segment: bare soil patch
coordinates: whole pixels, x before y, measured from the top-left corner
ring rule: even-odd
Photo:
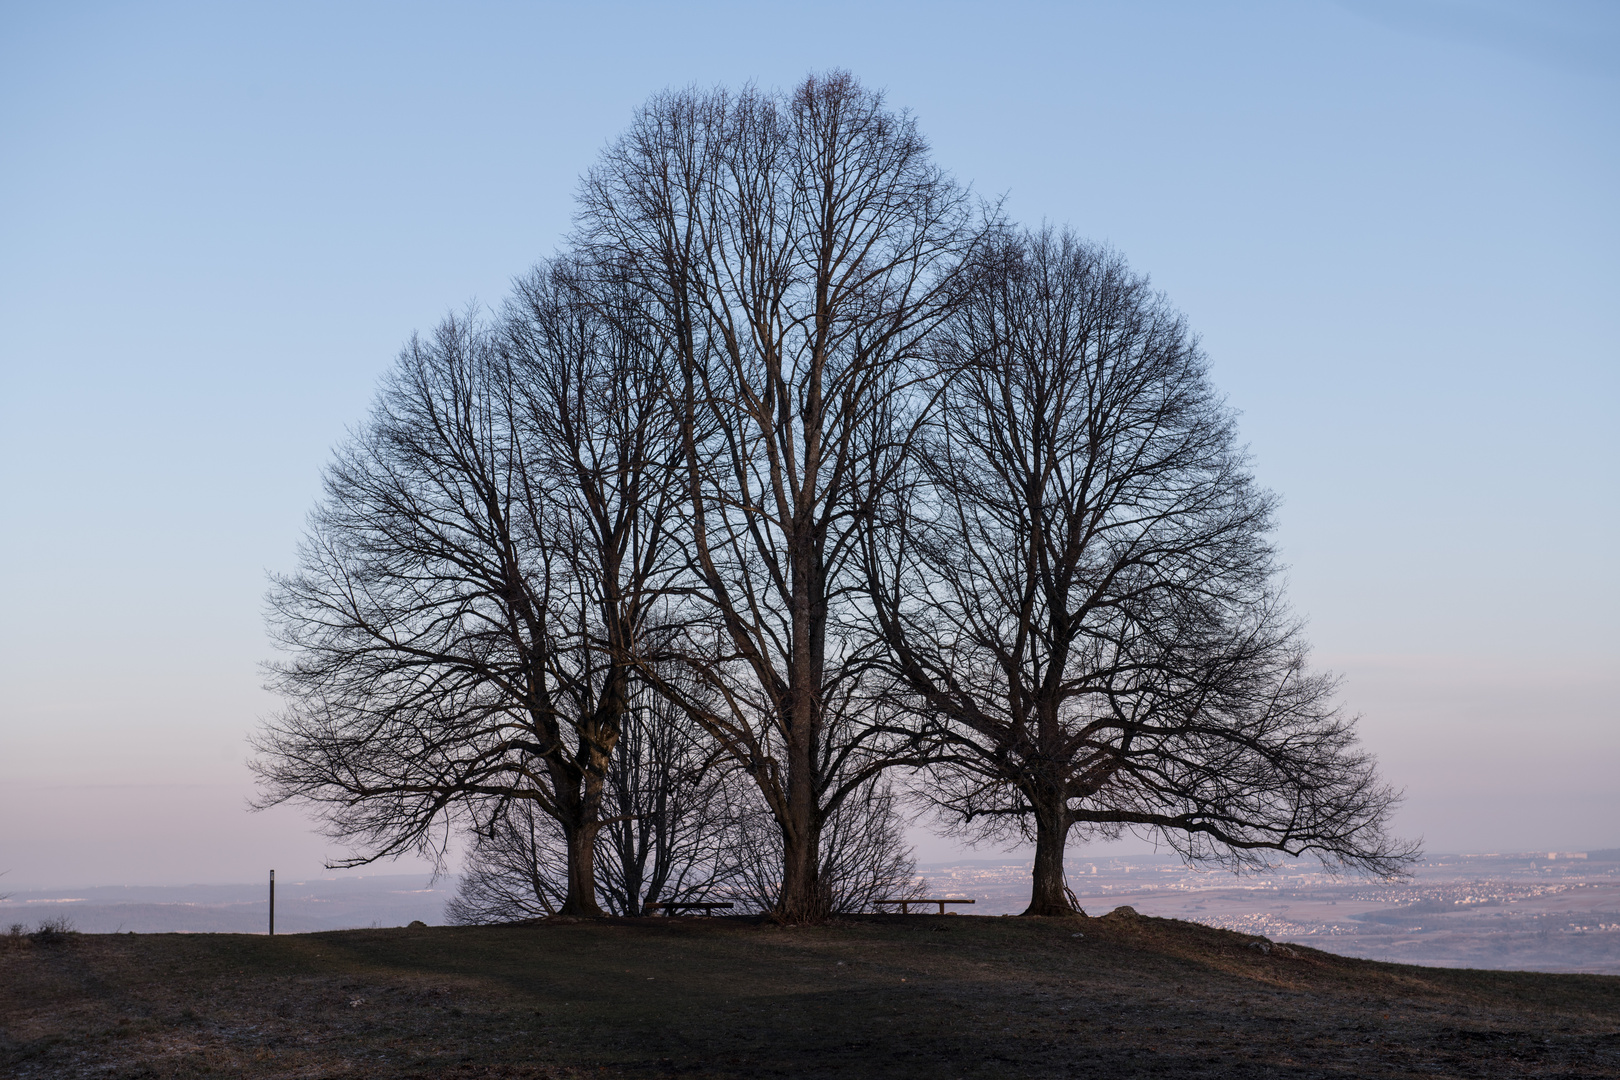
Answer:
[[[501,927],[365,930],[276,937],[237,935],[69,935],[65,941],[0,943],[0,1074],[9,1077],[743,1077],[1612,1077],[1620,1075],[1620,977],[1422,968],[1351,959],[1190,923],[1115,914],[1093,920],[874,915],[809,929],[743,919],[668,918]]]

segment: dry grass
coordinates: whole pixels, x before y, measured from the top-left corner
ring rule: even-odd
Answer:
[[[0,1073],[6,1076],[491,1077],[675,1076],[974,1077],[1620,1077],[1620,978],[1428,969],[1352,960],[1305,949],[1258,951],[1249,937],[1181,922],[1114,915],[1099,919],[1039,920],[961,916],[869,917],[820,928],[790,929],[748,920],[657,919],[510,927],[356,931],[268,938],[236,935],[70,935],[64,943],[0,943]]]

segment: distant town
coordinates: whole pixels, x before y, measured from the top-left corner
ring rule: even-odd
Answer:
[[[1074,862],[1069,885],[1089,915],[1128,905],[1145,915],[1184,919],[1365,958],[1426,965],[1620,974],[1620,848],[1601,851],[1432,855],[1422,861],[1408,880],[1385,882],[1331,875],[1304,863],[1259,876],[1192,870],[1169,854]],[[974,897],[979,915],[1019,912],[1028,865],[986,861],[924,867],[934,891]]]
[[[1188,868],[1170,854],[1071,860],[1069,885],[1085,912],[1096,916],[1126,905],[1144,915],[1182,919],[1364,958],[1440,966],[1620,974],[1620,848],[1605,851],[1459,854],[1427,856],[1409,880],[1386,882],[1332,875],[1304,862],[1257,876]],[[63,915],[84,932],[264,932],[267,903],[263,884],[18,891],[0,905],[0,928]],[[445,921],[444,906],[457,889],[454,877],[430,883],[418,875],[350,875],[279,883],[277,931],[287,933]],[[1004,858],[924,864],[918,868],[929,895],[974,900],[956,910],[978,916],[1016,915],[1028,902],[1029,862]]]

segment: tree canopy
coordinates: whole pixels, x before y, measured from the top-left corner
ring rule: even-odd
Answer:
[[[334,458],[295,573],[274,579],[269,619],[285,652],[271,676],[288,705],[258,740],[265,802],[307,801],[360,863],[414,849],[442,855],[449,829],[465,829],[481,869],[466,911],[638,912],[658,888],[753,895],[785,921],[812,921],[911,888],[897,799],[917,798],[970,833],[1032,836],[1037,850],[1030,915],[1070,912],[1061,863],[1069,834],[1152,830],[1191,860],[1243,866],[1282,852],[1381,875],[1401,870],[1415,850],[1386,833],[1393,802],[1285,605],[1271,536],[1275,499],[1257,484],[1197,341],[1182,316],[1116,253],[1057,230],[1021,231],[936,166],[914,120],[841,71],[780,91],[675,90],[654,96],[582,180],[569,250],[520,280],[499,312],[453,317],[403,351],[370,416]]]

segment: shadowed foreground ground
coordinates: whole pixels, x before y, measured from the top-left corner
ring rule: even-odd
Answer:
[[[364,930],[269,938],[233,935],[70,935],[63,943],[0,941],[0,1076],[498,1077],[1247,1077],[1620,1076],[1620,977],[1469,971],[1383,965],[1298,948],[1259,950],[1247,936],[1182,922],[1116,914],[1097,919],[1045,920],[961,916],[865,917],[809,930],[731,919],[660,919],[482,928]]]

